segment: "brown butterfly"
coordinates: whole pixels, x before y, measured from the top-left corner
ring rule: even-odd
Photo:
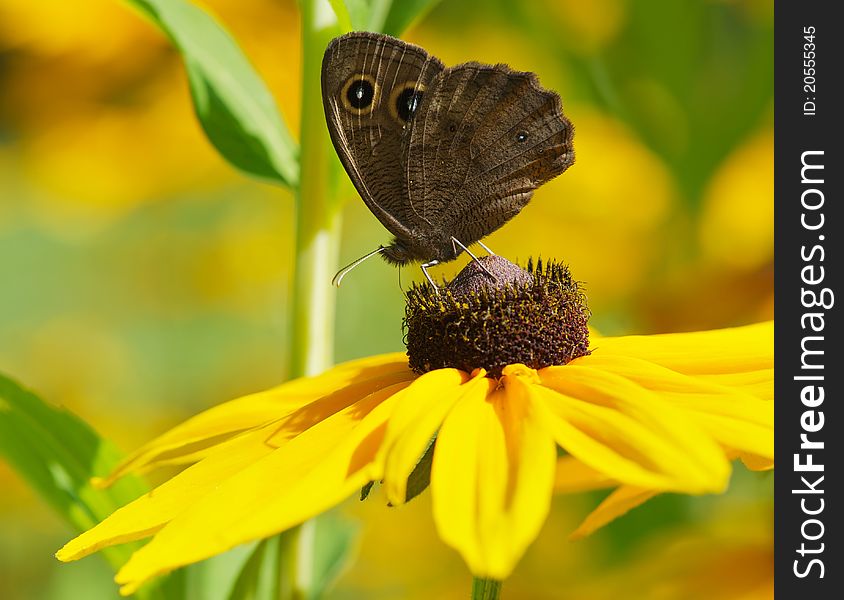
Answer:
[[[559,95],[540,86],[535,73],[514,71],[504,64],[492,65],[470,62],[448,67],[419,47],[379,33],[353,32],[331,40],[324,55],[321,80],[324,109],[331,139],[341,162],[370,211],[395,237],[389,245],[380,247],[337,274],[335,282],[363,260],[378,253],[395,265],[421,261],[423,270],[432,265],[453,260],[469,246],[502,226],[527,204],[536,188],[565,171],[574,161],[572,125],[563,114]]]

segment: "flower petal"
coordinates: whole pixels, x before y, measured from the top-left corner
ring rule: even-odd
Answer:
[[[115,579],[124,586],[120,592],[129,594],[150,577],[222,552],[240,543],[273,535],[325,510],[345,498],[372,478],[369,468],[383,436],[386,421],[396,399],[408,384],[400,383],[369,395],[345,409],[330,416],[280,447],[274,447],[265,433],[259,441],[270,450],[263,456],[252,455],[241,461],[229,448],[221,447],[219,451],[120,511],[120,519],[107,519],[88,533],[119,541],[122,532],[115,525],[131,525],[133,516],[160,515],[172,517],[147,546],[136,552]],[[233,474],[227,472],[213,473],[227,454],[242,467]],[[207,486],[197,491],[193,486],[196,478],[189,475],[204,469]],[[95,537],[88,537],[87,543],[96,542]],[[163,512],[172,506],[169,516]],[[270,436],[275,429],[267,426]]]
[[[136,552],[116,576],[116,581],[122,584],[121,593],[129,594],[150,577],[222,552],[238,544],[276,534],[322,512],[346,498],[372,478],[369,467],[374,459],[384,435],[387,420],[403,384],[372,395],[310,428],[274,452],[225,481],[216,489],[182,513],[161,530],[148,545]]]
[[[556,468],[554,492],[559,493],[573,493],[597,490],[617,486],[618,482],[569,455],[558,458]]]
[[[570,365],[560,367],[549,367],[539,371],[543,386],[531,386],[531,392],[537,399],[537,405],[545,407],[545,423],[559,444],[582,462],[621,482],[648,488],[698,493],[721,491],[726,485],[730,470],[729,464],[719,446],[683,413],[647,390],[622,377],[594,368]]]
[[[185,464],[201,459],[212,448],[229,437],[287,415],[337,390],[332,400],[323,404],[342,408],[371,392],[399,381],[409,381],[417,376],[409,369],[405,353],[392,353],[344,363],[318,376],[293,380],[269,390],[230,401],[202,412],[151,441],[127,457],[100,485],[108,485],[129,472],[145,472],[157,467],[169,464]]]
[[[454,369],[439,369],[423,375],[412,383],[398,403],[390,419],[380,455],[383,462],[384,490],[389,501],[396,506],[406,501],[408,478],[445,417],[460,397],[480,386],[486,394],[487,385],[483,372],[478,373],[474,379],[467,384],[467,373]]]
[[[553,441],[535,417],[530,398],[517,389],[495,389],[495,382],[488,382],[486,387],[472,386],[447,415],[438,435],[432,470],[432,493],[434,518],[440,537],[461,554],[475,576],[497,579],[505,579],[539,531],[549,511],[554,475],[555,449]]]
[[[774,368],[734,373],[696,375],[696,377],[721,385],[739,389],[746,393],[766,401],[773,401],[774,397]]]
[[[570,540],[576,540],[587,536],[638,506],[657,495],[660,491],[639,488],[632,486],[621,486],[610,494],[598,507],[589,514],[581,524],[570,536]]]
[[[593,340],[593,352],[640,358],[685,374],[725,374],[773,368],[773,320],[748,326],[700,332],[599,338]]]
[[[772,461],[774,448],[774,423],[773,403],[748,394],[737,388],[720,385],[709,380],[683,375],[644,360],[596,353],[576,363],[580,366],[594,367],[620,376],[658,394],[663,399],[683,410],[714,439],[726,447],[767,459]]]
[[[740,454],[739,457],[745,466],[749,469],[755,471],[766,471],[774,469],[774,460],[749,454]]]
[[[222,481],[235,474],[250,464],[277,450],[265,442],[274,430],[274,424],[264,428],[243,434],[218,446],[206,458],[167,481],[157,488],[116,511],[100,523],[67,543],[56,555],[60,561],[77,560],[102,548],[151,536],[192,504],[215,488]]]

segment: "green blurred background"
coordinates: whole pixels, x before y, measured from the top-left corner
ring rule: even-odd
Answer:
[[[284,381],[293,200],[287,191],[246,179],[217,156],[196,123],[178,54],[158,31],[118,1],[0,0],[0,369],[53,402],[67,406],[126,451],[204,407]],[[575,129],[576,165],[540,190],[522,214],[486,241],[495,251],[514,260],[546,255],[566,260],[588,291],[595,327],[606,334],[684,331],[749,323],[773,317],[773,2],[769,1],[444,0],[404,35],[450,64],[474,59],[537,72],[543,84],[558,91]],[[596,501],[592,495],[555,499],[554,514],[504,590],[511,598],[763,598],[771,595],[770,477],[738,472],[727,496],[695,499],[661,497],[587,540],[571,544],[565,537]],[[362,524],[356,561],[334,588],[334,597],[466,597],[470,578],[457,556],[435,539],[427,497],[400,509],[351,501],[341,510]],[[72,533],[0,461],[0,598],[115,598],[108,567],[96,558],[61,567],[51,555]],[[292,0],[206,0],[205,4],[228,27],[272,90],[293,133],[299,122],[299,17]],[[351,273],[338,293],[336,361],[402,348],[402,294],[396,269],[372,260]],[[342,264],[387,241],[388,235],[346,182]],[[402,287],[418,277],[417,268],[401,272]],[[439,270],[448,277],[466,261]]]

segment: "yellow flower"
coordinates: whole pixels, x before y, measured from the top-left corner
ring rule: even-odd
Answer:
[[[388,354],[345,363],[317,377],[301,379],[212,408],[157,438],[131,455],[105,483],[130,472],[143,472],[163,465],[194,464],[72,541],[57,553],[59,560],[74,560],[110,545],[153,536],[115,576],[125,595],[158,574],[213,556],[239,544],[276,534],[332,507],[371,481],[380,481],[389,503],[406,502],[408,478],[436,435],[430,479],[434,517],[440,538],[460,553],[476,577],[505,579],[543,526],[555,487],[564,491],[601,485],[620,485],[628,505],[644,495],[665,491],[699,494],[723,491],[728,482],[731,459],[739,455],[756,468],[770,465],[773,459],[773,404],[770,399],[773,376],[773,324],[762,324],[708,332],[592,339],[591,352],[564,365],[533,369],[517,363],[503,367],[501,377],[488,377],[482,368],[469,373],[452,368],[438,368],[421,375],[411,371],[404,353]],[[557,446],[568,452],[558,468]]]

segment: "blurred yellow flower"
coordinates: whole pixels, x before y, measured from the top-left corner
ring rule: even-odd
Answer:
[[[0,76],[0,121],[8,122],[14,145],[0,157],[0,170],[9,169],[31,199],[25,209],[38,225],[58,237],[76,239],[100,233],[144,205],[189,195],[211,194],[241,177],[208,144],[194,115],[181,59],[164,34],[131,7],[112,0],[90,0],[82,6],[51,0],[36,3],[0,0],[0,51],[11,57]],[[295,133],[298,127],[300,96],[298,16],[295,3],[260,0],[210,0],[204,4],[220,15],[219,22],[232,32],[276,98],[288,127]]]
[[[381,481],[388,500],[395,505],[407,501],[407,479],[436,434],[431,480],[434,519],[441,539],[459,551],[475,576],[502,579],[508,576],[546,519],[555,482],[557,444],[588,470],[610,481],[647,490],[700,494],[724,490],[730,471],[729,460],[736,452],[762,462],[773,459],[772,403],[759,396],[772,377],[772,323],[739,328],[698,333],[596,339],[592,353],[567,364],[534,370],[522,365],[508,365],[499,379],[488,378],[482,369],[470,374],[454,369],[438,369],[419,376],[409,370],[404,353],[382,355],[343,364],[319,376],[294,380],[277,388],[226,403],[198,415],[139,449],[112,474],[106,484],[129,472],[142,472],[167,464],[196,463],[67,544],[57,555],[61,561],[74,560],[110,545],[151,536],[153,540],[135,554],[115,577],[127,595],[151,577],[222,552],[236,545],[278,533],[332,507],[371,481]]]
[[[712,178],[705,195],[700,225],[700,240],[704,258],[718,265],[729,269],[746,271],[760,268],[772,261],[774,249],[773,156],[773,130],[766,130],[750,139],[732,153]]]
[[[712,518],[702,523],[688,524],[676,530],[654,536],[638,548],[633,558],[624,565],[604,572],[601,577],[587,578],[574,582],[569,590],[571,597],[603,600],[630,597],[630,590],[636,590],[636,597],[659,600],[769,600],[774,597],[774,552],[771,507],[757,504],[737,507],[724,503],[713,510]]]

